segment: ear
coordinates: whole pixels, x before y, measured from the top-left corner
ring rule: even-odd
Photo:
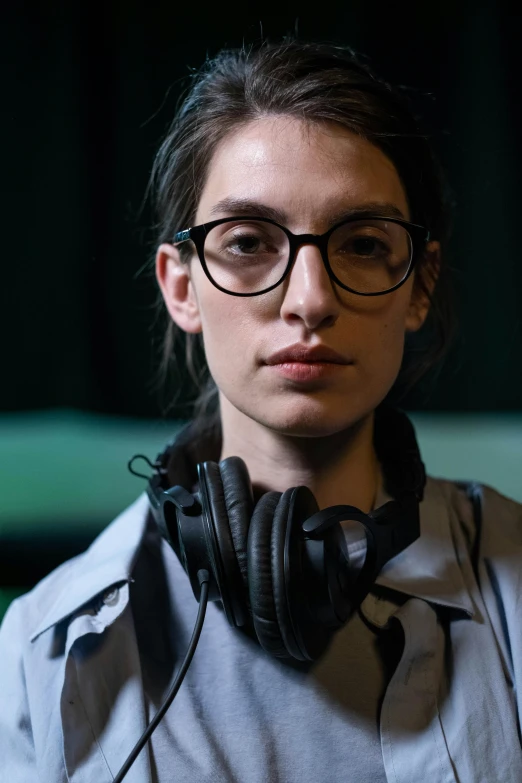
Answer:
[[[410,302],[406,318],[406,332],[415,332],[419,330],[423,324],[428,314],[430,306],[430,302],[425,289],[432,294],[440,272],[440,243],[436,241],[432,241],[427,244],[424,254],[421,270],[414,272],[414,281],[412,289]]]
[[[166,243],[159,246],[157,251],[155,265],[156,278],[162,293],[165,304],[172,318],[178,326],[186,332],[193,333],[202,333],[202,324],[195,290],[191,276],[190,262],[182,262],[178,248],[173,245]]]

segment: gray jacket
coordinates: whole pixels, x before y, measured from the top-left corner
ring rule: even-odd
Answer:
[[[485,486],[483,490],[483,520],[476,531],[471,504],[454,482],[429,477],[421,507],[421,538],[385,566],[376,582],[382,589],[370,593],[361,607],[367,621],[382,629],[398,621],[404,633],[403,653],[387,687],[380,718],[380,735],[386,778],[396,783],[520,783],[522,776],[520,721],[522,705],[522,505]],[[12,783],[66,783],[110,783],[146,726],[138,651],[129,598],[129,584],[146,528],[148,501],[145,492],[100,534],[87,552],[63,564],[28,593],[11,604],[0,629],[0,780]],[[142,751],[125,779],[130,783],[146,783],[152,779],[148,755]]]

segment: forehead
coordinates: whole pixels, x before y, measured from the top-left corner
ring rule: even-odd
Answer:
[[[254,120],[228,134],[217,147],[210,161],[197,212],[198,223],[226,216],[226,211],[216,210],[216,205],[225,200],[251,201],[273,207],[285,215],[287,226],[294,230],[326,230],[331,223],[331,214],[372,202],[393,203],[408,220],[409,212],[406,195],[396,168],[388,157],[377,147],[367,140],[334,123],[314,124],[287,117],[268,117]]]

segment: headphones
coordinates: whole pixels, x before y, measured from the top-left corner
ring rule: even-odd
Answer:
[[[341,628],[364,599],[384,564],[420,537],[419,504],[423,497],[426,475],[412,424],[404,412],[382,403],[375,411],[374,446],[383,470],[386,491],[394,499],[368,514],[351,505],[337,505],[320,510],[312,492],[305,486],[292,487],[283,492],[268,491],[255,503],[246,463],[235,455],[218,462],[221,451],[221,425],[199,426],[194,421],[185,426],[151,464],[157,473],[149,479],[147,490],[151,511],[160,533],[174,550],[188,576],[196,599],[199,603],[202,589],[197,573],[203,568],[209,573],[208,600],[221,602],[229,624],[251,632],[266,652],[278,658],[314,661],[324,653],[335,631]],[[355,522],[366,537],[366,554],[362,568],[353,561],[340,521]],[[180,483],[171,485],[169,474]]]

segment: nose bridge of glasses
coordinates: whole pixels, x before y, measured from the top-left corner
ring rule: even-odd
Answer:
[[[331,278],[327,256],[327,242],[325,236],[308,233],[307,234],[293,235],[291,241],[290,266],[293,268],[301,250],[306,247],[314,247],[318,250],[324,269],[330,278]]]
[[[300,251],[304,247],[309,246],[316,247],[319,251],[324,264],[325,260],[326,254],[326,247],[327,247],[324,235],[309,234],[293,235],[291,240],[292,254],[292,261],[295,261]]]

